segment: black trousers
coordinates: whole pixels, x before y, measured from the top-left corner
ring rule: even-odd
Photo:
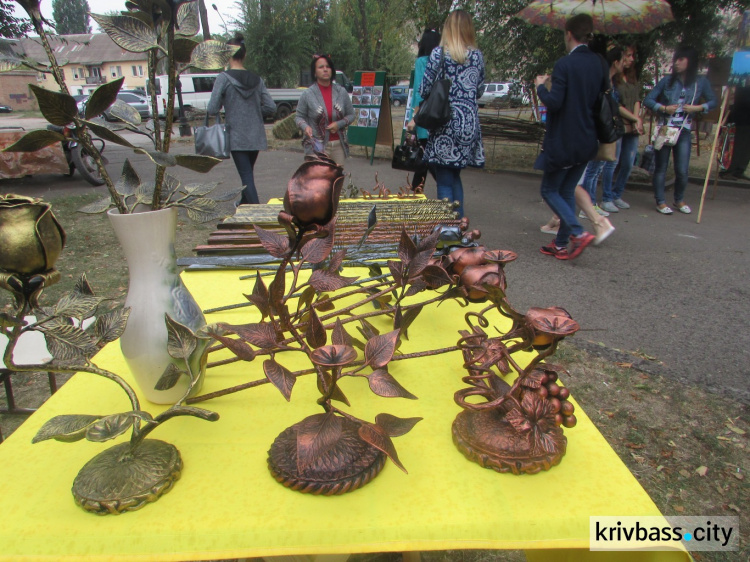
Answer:
[[[750,161],[750,125],[736,125],[734,140],[734,146],[732,160],[727,173],[738,177],[743,175]]]

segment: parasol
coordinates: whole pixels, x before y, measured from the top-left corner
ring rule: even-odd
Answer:
[[[664,0],[535,0],[515,16],[533,24],[564,29],[566,20],[572,16],[583,13],[589,14],[593,17],[595,31],[608,35],[628,33],[645,33],[674,19],[668,2]]]

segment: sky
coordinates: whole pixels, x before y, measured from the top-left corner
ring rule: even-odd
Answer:
[[[224,28],[221,16],[231,31],[232,27],[231,20],[239,14],[235,4],[237,0],[205,0],[208,12],[209,24],[209,28],[212,33],[222,33]],[[102,14],[120,8],[124,11],[125,0],[88,0],[90,12]],[[52,0],[41,0],[41,11],[43,16],[52,21]],[[19,18],[27,16],[24,10],[14,2],[12,3]],[[97,32],[98,28],[94,21],[90,20],[92,31]],[[211,7],[212,3],[217,6],[218,12]]]

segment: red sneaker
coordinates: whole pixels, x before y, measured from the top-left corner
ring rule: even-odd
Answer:
[[[569,246],[567,259],[574,259],[580,255],[587,246],[594,242],[595,236],[588,232],[584,231],[580,236],[571,236]]]
[[[559,248],[555,245],[553,240],[553,242],[540,248],[540,252],[546,255],[550,255],[556,258],[561,260],[565,260],[569,259],[568,248]]]

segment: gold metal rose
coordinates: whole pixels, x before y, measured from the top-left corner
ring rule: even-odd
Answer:
[[[31,275],[43,273],[53,268],[65,244],[65,232],[53,214],[50,204],[39,199],[34,199],[17,195],[9,194],[0,196],[0,269],[9,273],[24,275]]]

